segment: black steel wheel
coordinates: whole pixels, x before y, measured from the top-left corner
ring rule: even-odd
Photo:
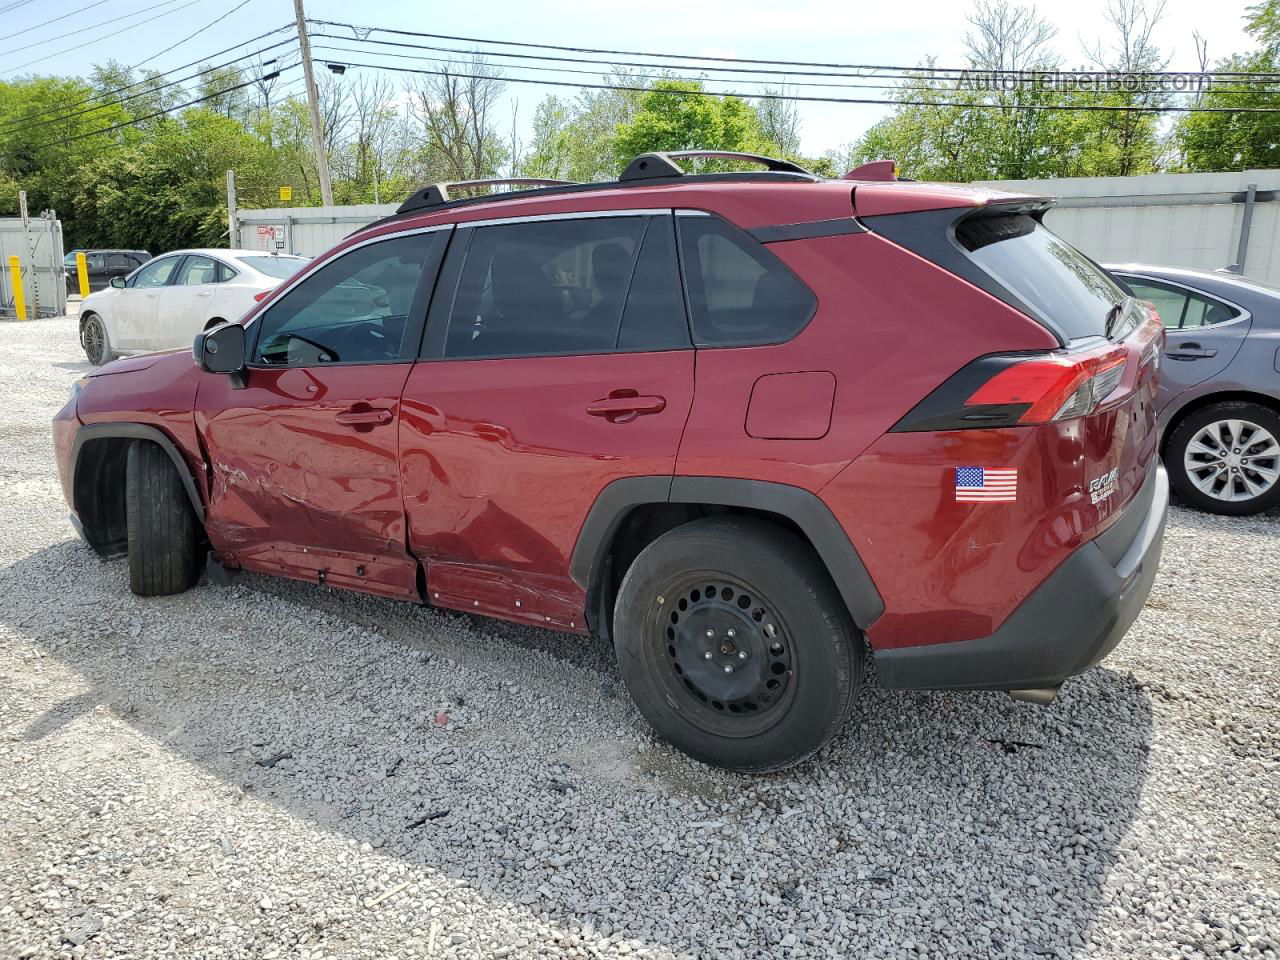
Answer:
[[[693,757],[714,765],[745,771],[775,770],[794,764],[820,749],[844,724],[860,683],[862,642],[831,580],[809,545],[788,531],[762,520],[719,516],[688,523],[659,537],[638,556],[621,583],[613,625],[615,646],[625,682],[638,708],[663,737]]]
[[[712,734],[734,737],[751,736],[767,728],[785,713],[785,705],[795,692],[792,647],[782,617],[740,580],[703,571],[680,577],[658,598],[658,605],[669,609],[665,628],[668,671],[663,676],[669,694],[686,699],[686,717]]]

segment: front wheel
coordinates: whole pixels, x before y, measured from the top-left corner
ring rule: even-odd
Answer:
[[[1212,513],[1237,516],[1255,514],[1280,505],[1280,413],[1259,403],[1234,400],[1213,403],[1191,414],[1178,425],[1169,437],[1165,458],[1171,484],[1180,496],[1193,505]]]
[[[838,732],[848,717],[862,678],[862,642],[832,581],[808,545],[791,533],[768,523],[737,516],[697,520],[664,534],[643,550],[623,578],[615,611],[613,636],[622,674],[636,706],[661,736],[692,757],[713,765],[743,771],[764,772],[791,766],[816,752]]]
[[[140,596],[168,595],[185,591],[197,582],[199,574],[197,559],[197,520],[178,471],[163,448],[149,441],[134,441],[129,447],[126,463],[126,509],[128,560],[131,591]]]

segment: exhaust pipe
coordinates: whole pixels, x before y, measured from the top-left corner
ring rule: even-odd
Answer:
[[[1014,690],[1007,691],[1013,700],[1042,706],[1050,704],[1055,700],[1060,686]]]

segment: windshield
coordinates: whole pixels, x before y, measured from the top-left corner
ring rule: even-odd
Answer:
[[[980,267],[1061,330],[1068,339],[1106,335],[1107,319],[1113,307],[1128,295],[1102,268],[1028,214],[973,217],[957,225],[956,237]]]
[[[240,262],[270,277],[281,280],[290,278],[308,262],[307,258],[288,256],[265,256],[256,256],[239,257]]]

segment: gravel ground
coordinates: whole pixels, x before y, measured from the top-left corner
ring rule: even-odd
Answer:
[[[1157,587],[1137,626],[1106,664],[1071,682],[1048,709],[1015,704],[1000,694],[908,694],[866,689],[846,734],[816,760],[785,774],[751,779],[704,768],[652,739],[627,697],[608,651],[597,643],[256,576],[159,600],[130,595],[124,561],[102,563],[74,538],[55,476],[48,423],[84,367],[71,320],[0,324],[0,957],[400,958],[415,957],[1275,957],[1280,955],[1280,739],[1275,702],[1280,676],[1280,516],[1227,520],[1175,508]]]

